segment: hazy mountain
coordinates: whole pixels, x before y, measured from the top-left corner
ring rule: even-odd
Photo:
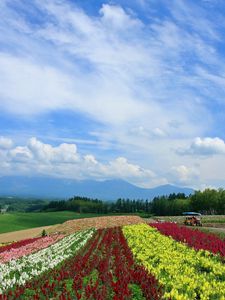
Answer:
[[[138,187],[122,180],[113,180],[101,181],[88,180],[78,181],[67,179],[43,177],[7,176],[4,177],[0,177],[0,195],[15,196],[28,196],[37,197],[60,198],[67,198],[75,195],[84,196],[106,200],[115,200],[119,198],[142,199],[151,199],[157,196],[181,192],[187,195],[193,193],[193,189],[189,188],[173,186],[168,184],[148,189]]]

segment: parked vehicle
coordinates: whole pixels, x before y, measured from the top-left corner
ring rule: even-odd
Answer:
[[[186,212],[182,214],[187,216],[186,217],[184,221],[184,224],[188,226],[202,226],[201,218],[201,214],[200,213],[190,212]]]
[[[184,222],[185,225],[192,226],[202,226],[202,224],[201,219],[193,216],[194,217],[189,216],[187,217],[186,218]]]

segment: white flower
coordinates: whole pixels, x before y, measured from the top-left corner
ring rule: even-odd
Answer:
[[[92,236],[95,230],[94,229],[90,229],[85,231],[80,232],[67,236],[61,240],[45,249],[43,249],[37,252],[27,256],[24,256],[16,260],[12,260],[5,264],[0,263],[0,283],[1,289],[0,295],[5,290],[17,284],[23,285],[34,276],[37,276],[46,271],[55,267],[65,259],[70,257],[76,253]],[[19,273],[21,275],[18,279],[15,277],[15,273]],[[76,247],[72,247],[77,241]]]

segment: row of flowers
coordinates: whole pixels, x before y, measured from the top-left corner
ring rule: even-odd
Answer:
[[[36,252],[49,246],[53,244],[64,237],[64,235],[51,235],[53,236],[48,236],[40,238],[35,239],[31,239],[34,241],[28,243],[25,239],[23,244],[22,242],[20,247],[12,247],[8,250],[3,251],[0,255],[0,263],[4,263],[8,262],[13,259],[17,259],[23,256]]]
[[[39,275],[55,267],[63,261],[68,258],[74,255],[77,251],[83,247],[87,240],[91,238],[95,230],[94,229],[90,229],[85,231],[76,233],[65,237],[47,248],[41,250],[35,253],[26,256],[22,256],[20,259],[11,260],[7,263],[0,263],[0,295],[5,291],[14,287],[23,285],[34,277]]]
[[[135,263],[132,253],[122,232],[121,228],[117,228],[98,231],[102,234],[91,246],[87,254],[76,258],[73,270],[71,274],[75,273],[76,275],[73,282],[73,285],[77,299],[97,299],[101,300],[108,299],[120,300],[131,299],[161,299],[162,295],[162,290],[157,280],[142,267]]]
[[[31,238],[15,242],[11,243],[1,244],[0,242],[0,253],[7,251],[11,251],[9,250],[19,248],[21,247],[29,244],[34,242],[35,241],[39,239],[41,239],[41,237],[37,237],[35,238]]]
[[[207,251],[201,250],[197,251],[180,242],[175,241],[173,238],[163,235],[156,229],[151,227],[146,224],[123,226],[123,232],[134,255],[139,263],[145,266],[147,270],[156,276],[160,283],[164,286],[165,290],[164,297],[179,300],[201,299],[204,300],[208,299],[225,300],[225,265],[214,255]]]
[[[2,242],[4,243],[0,243],[0,252],[1,254],[1,249],[4,247],[8,246],[14,242]],[[3,251],[4,251],[4,250],[3,249]]]
[[[22,287],[18,287],[13,291],[9,289],[5,295],[6,299],[87,299],[96,299],[101,300],[112,299],[116,300],[141,299],[161,299],[163,292],[157,280],[145,270],[145,268],[136,264],[133,258],[133,255],[122,232],[121,228],[116,228],[111,229],[100,229],[78,254],[66,260],[59,266],[28,282]]]
[[[206,233],[201,231],[192,229],[182,226],[180,226],[174,223],[164,222],[166,223],[151,223],[150,226],[157,228],[161,233],[167,236],[170,236],[177,241],[183,242],[197,250],[207,250],[215,254],[220,254],[223,259],[225,256],[225,240],[220,239],[220,238],[213,234]]]

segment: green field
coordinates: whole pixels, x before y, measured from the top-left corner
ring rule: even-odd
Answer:
[[[97,214],[79,214],[74,212],[68,211],[64,211],[60,212],[51,212],[29,213],[16,213],[4,214],[0,215],[0,233],[4,233],[9,232],[26,229],[44,226],[52,225],[62,223],[68,220],[82,218],[100,216]]]

